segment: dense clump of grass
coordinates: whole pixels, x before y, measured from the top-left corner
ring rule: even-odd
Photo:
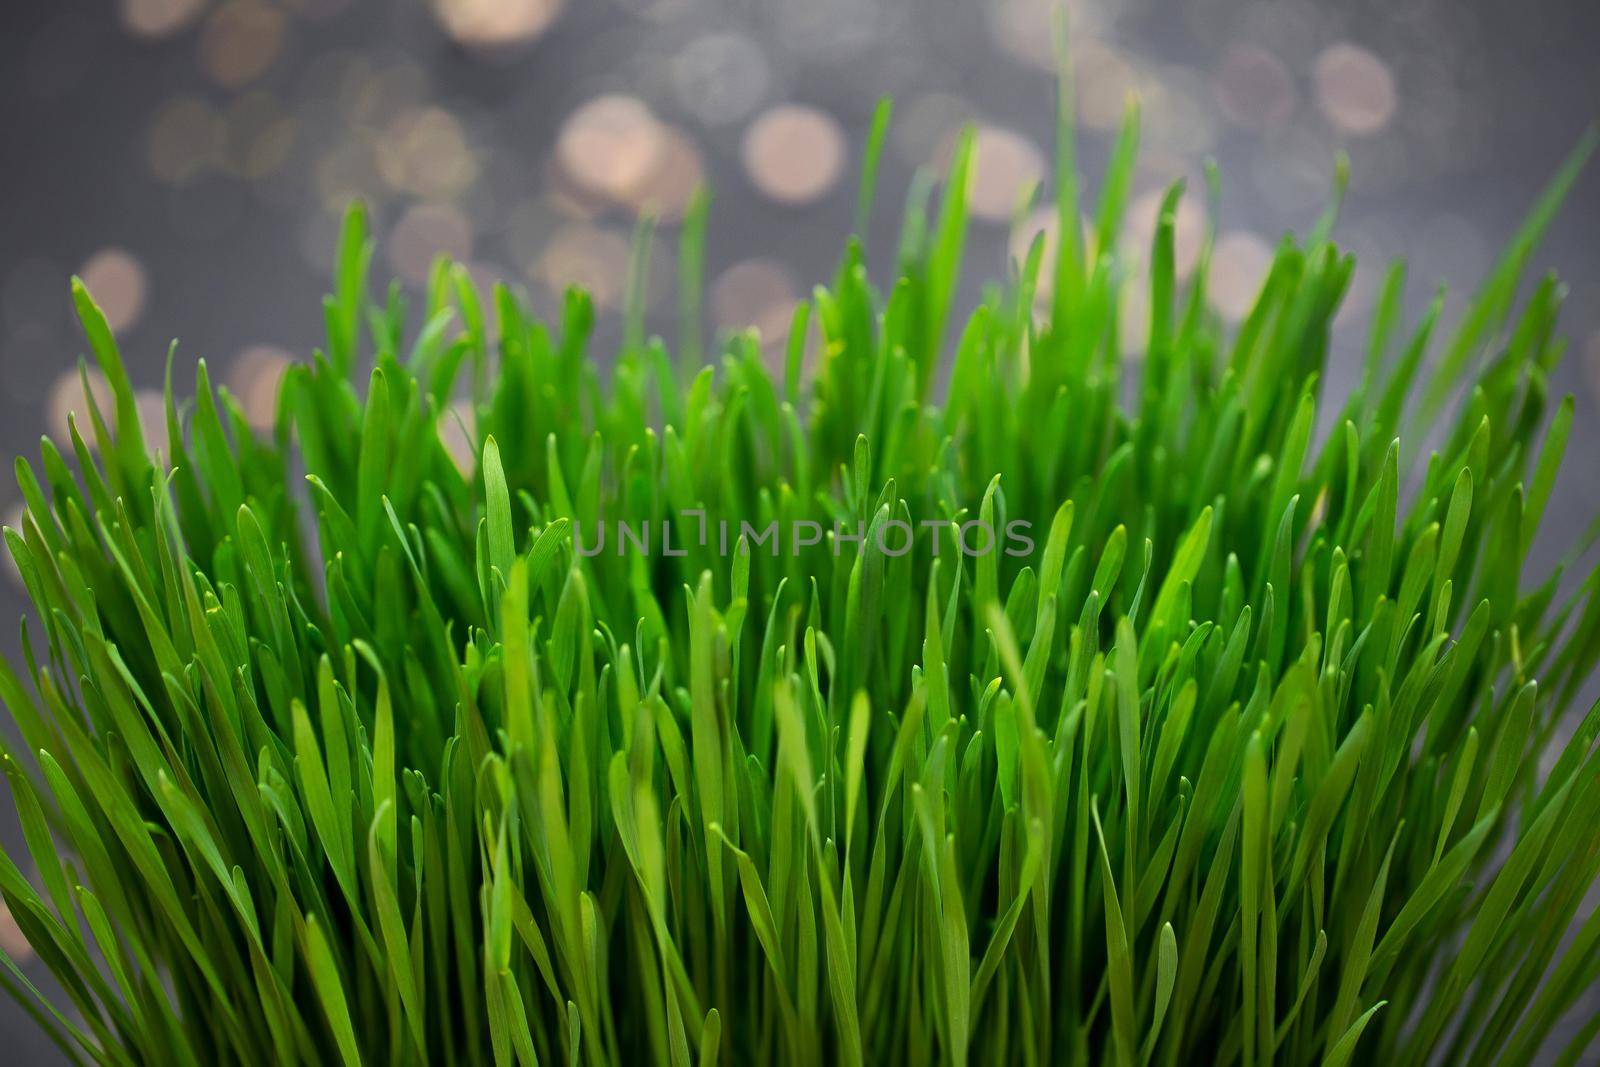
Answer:
[[[1515,309],[1519,274],[1590,145],[1570,161],[1445,343],[1433,343],[1440,304],[1406,325],[1401,268],[1382,285],[1360,388],[1342,401],[1319,393],[1332,318],[1354,265],[1329,242],[1331,212],[1305,241],[1284,238],[1249,317],[1226,333],[1207,309],[1207,250],[1186,286],[1175,280],[1172,189],[1150,248],[1149,342],[1135,372],[1119,356],[1117,248],[1138,128],[1119,139],[1087,240],[1069,224],[1051,261],[1039,242],[957,331],[949,321],[962,255],[971,138],[961,141],[932,219],[914,196],[891,288],[879,294],[852,242],[831,285],[798,309],[780,375],[751,335],[728,338],[717,367],[701,368],[692,329],[678,368],[636,309],[607,378],[585,350],[595,313],[579,290],[551,328],[502,288],[485,309],[461,267],[438,266],[414,334],[405,298],[369,299],[369,238],[359,210],[345,224],[324,351],[286,377],[275,434],[259,435],[201,365],[192,407],[168,399],[165,443],[149,444],[111,333],[81,285],[73,295],[115,402],[70,441],[16,467],[28,509],[6,539],[33,600],[22,671],[0,669],[0,692],[24,743],[3,757],[38,878],[0,858],[0,890],[62,992],[42,999],[14,965],[5,980],[70,1056],[106,1063],[1010,1063],[1525,1062],[1600,970],[1600,914],[1579,915],[1600,868],[1600,709],[1559,748],[1552,740],[1600,653],[1600,580],[1524,574],[1572,422],[1570,397],[1546,417],[1560,287],[1545,280]],[[461,394],[480,459],[462,471],[446,446]],[[685,304],[696,304],[702,200],[684,229]],[[1078,219],[1070,131],[1065,131],[1057,207]],[[1563,1050],[1572,1063],[1600,1031],[1593,1020]],[[822,338],[809,382],[802,366],[808,329]],[[946,388],[939,353],[958,334]]]

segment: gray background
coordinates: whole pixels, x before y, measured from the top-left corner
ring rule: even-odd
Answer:
[[[376,273],[416,276],[437,247],[465,256],[477,277],[521,284],[543,308],[574,278],[608,289],[599,350],[617,336],[615,289],[636,209],[652,203],[669,216],[700,173],[716,188],[708,250],[709,329],[771,323],[830,270],[850,223],[857,153],[876,97],[891,92],[899,102],[868,246],[881,278],[911,171],[939,158],[962,121],[980,122],[981,218],[969,238],[968,290],[1006,269],[1009,207],[1025,179],[1049,176],[1054,106],[1045,2],[922,0],[410,0],[7,0],[0,32],[0,452],[35,454],[39,433],[60,430],[77,389],[72,371],[83,344],[68,312],[66,276],[83,272],[112,315],[137,387],[158,390],[168,341],[179,336],[178,382],[187,382],[200,355],[260,413],[279,365],[317,345],[338,209],[353,194],[369,200],[383,241]],[[1217,288],[1225,312],[1254,291],[1261,249],[1316,218],[1339,149],[1352,158],[1352,186],[1337,234],[1361,260],[1329,387],[1348,389],[1376,279],[1389,256],[1410,258],[1413,305],[1447,280],[1457,308],[1550,173],[1600,110],[1600,6],[1588,0],[1496,4],[1490,0],[1203,0],[1070,3],[1087,173],[1098,173],[1122,99],[1136,93],[1146,116],[1134,224],[1148,227],[1160,187],[1215,157],[1224,176]],[[1569,462],[1535,553],[1553,559],[1600,506],[1600,422],[1600,165],[1584,176],[1536,263],[1561,271],[1574,294],[1563,321],[1573,348],[1556,384],[1579,398]],[[11,1003],[0,1005],[0,1044],[9,1062],[50,1062],[52,1052]],[[650,321],[674,337],[669,259],[663,250]],[[0,565],[0,616],[23,611],[9,559]],[[19,498],[9,475],[0,480],[0,518],[14,517]],[[8,916],[0,911],[0,944],[26,960]],[[0,803],[0,838],[21,843],[7,799]],[[0,650],[15,654],[15,627],[3,625]]]

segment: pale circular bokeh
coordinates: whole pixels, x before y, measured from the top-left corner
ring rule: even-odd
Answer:
[[[528,43],[542,35],[560,15],[563,5],[562,0],[433,0],[432,7],[441,28],[457,43],[470,48],[500,48]]]
[[[148,292],[148,283],[145,269],[139,259],[126,249],[118,247],[105,247],[90,255],[77,272],[114,332],[126,330],[135,325],[143,312]]]
[[[0,947],[20,962],[25,962],[29,956],[17,954],[18,942],[13,940],[13,936],[20,938],[20,931],[15,929],[14,920],[3,901],[0,901]],[[16,561],[7,546],[0,544],[0,567],[19,590],[27,591]],[[18,501],[5,508],[0,520],[0,526],[21,533],[26,507],[22,501]],[[22,938],[21,944],[31,955],[31,949]]]
[[[982,6],[990,34],[1001,49],[1042,71],[1052,74],[1056,72],[1055,39],[1055,21],[1063,10],[1066,15],[1069,40],[1075,57],[1077,48],[1090,38],[1118,5],[1114,2],[1109,4],[1056,0],[988,0]]]
[[[1042,236],[1040,269],[1036,279],[1035,309],[1047,308],[1053,295],[1060,228],[1057,212],[1052,204],[1045,204],[1034,208],[1010,233],[1007,252],[1015,270],[1019,271],[1024,267],[1032,244],[1036,237]],[[1092,261],[1095,251],[1094,227],[1092,220],[1081,216],[1079,230],[1079,249],[1086,261]]]
[[[148,39],[158,39],[171,36],[191,25],[206,7],[208,0],[118,0],[118,14],[123,27],[132,35]]]
[[[82,379],[77,366],[59,373],[50,389],[47,404],[47,426],[52,439],[63,449],[70,448],[70,424],[75,424],[86,443],[92,448],[95,440],[90,415],[90,409],[85,397]],[[89,367],[85,374],[95,406],[109,423],[114,403],[114,397],[108,381],[98,368]]]
[[[581,191],[616,201],[626,201],[659,166],[668,141],[664,127],[640,98],[626,94],[607,93],[588,100],[569,115],[556,139],[555,158],[563,174]]]
[[[1094,41],[1085,41],[1074,49],[1072,65],[1077,113],[1081,122],[1089,129],[1111,131],[1120,128],[1131,98],[1138,98],[1140,94],[1139,74],[1130,59],[1112,46]]]
[[[558,230],[546,245],[534,267],[534,277],[553,294],[562,294],[570,284],[587,288],[597,308],[613,307],[620,301],[627,272],[629,256],[629,241],[616,231],[583,224],[570,224]]]
[[[1227,320],[1236,321],[1243,319],[1254,305],[1273,259],[1273,250],[1261,236],[1249,231],[1231,231],[1219,237],[1213,253],[1208,280],[1208,294],[1213,305]]]
[[[742,145],[742,158],[745,169],[755,187],[770,199],[784,204],[798,206],[813,202],[828,193],[840,180],[845,160],[845,136],[837,120],[822,110],[805,105],[783,104],[769,109],[758,116],[746,130]]]
[[[442,254],[460,262],[469,259],[473,250],[473,231],[470,221],[461,210],[452,204],[431,202],[415,204],[406,209],[391,231],[387,244],[389,262],[405,281],[420,286],[427,282],[434,260]]]
[[[135,406],[143,435],[150,448],[164,453],[167,448],[165,397],[161,389],[135,389]]]
[[[243,349],[227,367],[226,384],[239,402],[250,425],[260,432],[271,429],[276,419],[278,398],[283,378],[294,362],[294,356],[287,350],[271,344],[256,344]]]
[[[0,902],[0,948],[13,960],[21,964],[25,964],[32,960],[35,954],[33,949],[21,929],[7,904]],[[20,574],[15,570],[14,561],[9,567],[20,583]],[[5,557],[10,561],[10,554],[7,550]]]
[[[402,112],[389,123],[386,135],[375,141],[376,164],[381,178],[393,189],[426,199],[455,197],[476,181],[480,166],[460,121],[448,111],[436,105]]]
[[[1357,136],[1375,134],[1389,125],[1398,107],[1398,95],[1394,77],[1388,65],[1370,50],[1348,42],[1339,42],[1324,49],[1316,59],[1313,78],[1318,106],[1326,118],[1341,131]]]
[[[1026,261],[1030,249],[1036,237],[1042,234],[1041,265],[1038,284],[1041,291],[1052,283],[1053,265],[1056,259],[1059,236],[1059,226],[1057,213],[1051,204],[1036,207],[1012,229],[1009,239],[1008,250],[1009,257],[1019,269]],[[1045,292],[1036,295],[1049,295]]]
[[[540,169],[540,199],[559,216],[572,221],[593,222],[616,206],[616,201],[581,187],[567,174],[556,158],[549,157]]]
[[[675,127],[665,127],[663,145],[655,166],[627,195],[627,203],[636,214],[652,216],[669,223],[681,220],[694,194],[705,182],[705,164],[700,151],[690,134]]]
[[[1039,148],[1024,135],[1014,130],[999,126],[983,125],[977,129],[974,147],[974,172],[968,198],[969,210],[978,218],[992,222],[1007,222],[1017,209],[1021,194],[1041,181],[1045,172],[1045,159]]]
[[[475,429],[476,417],[475,407],[469,400],[455,400],[440,412],[436,420],[436,433],[447,454],[462,475],[470,478],[475,474],[479,460]]]
[[[1042,70],[1053,70],[1054,61],[1050,3],[1039,0],[992,0],[983,6],[990,32],[999,46],[1016,57]]]
[[[718,330],[730,332],[754,328],[765,347],[786,341],[798,295],[798,284],[790,270],[779,261],[767,257],[743,260],[728,268],[713,282],[710,292],[710,303],[714,324]]]
[[[201,29],[199,41],[200,68],[219,86],[229,89],[238,89],[266,73],[276,61],[283,48],[288,22],[282,11],[260,0],[230,0],[209,15]]]
[[[1284,63],[1270,51],[1252,44],[1240,43],[1229,48],[1214,79],[1214,90],[1221,111],[1229,121],[1245,129],[1257,131],[1282,125],[1292,117],[1297,105],[1297,95],[1293,78]]]
[[[1197,190],[1194,183],[1189,183],[1178,203],[1173,219],[1174,269],[1178,279],[1185,279],[1194,271],[1204,240],[1206,225],[1206,213],[1201,200],[1204,190]],[[1128,210],[1124,238],[1129,246],[1129,254],[1140,262],[1148,264],[1166,189],[1153,189],[1134,200]]]

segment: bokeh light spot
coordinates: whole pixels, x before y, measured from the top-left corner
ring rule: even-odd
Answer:
[[[745,133],[742,148],[744,166],[755,186],[769,198],[785,204],[800,205],[815,201],[834,187],[842,172],[845,155],[845,137],[836,119],[815,107],[787,104],[774,107],[759,115]]]
[[[1028,138],[1013,130],[997,126],[985,125],[978,128],[975,145],[975,172],[969,194],[969,207],[975,216],[993,222],[1006,222],[1016,210],[1021,192],[1041,181],[1046,166],[1042,153]]]
[[[283,47],[287,20],[281,11],[258,0],[232,0],[219,8],[208,17],[201,31],[199,46],[200,63],[203,70],[216,84],[229,89],[237,89],[262,76],[276,61]]]
[[[129,329],[137,322],[143,310],[147,294],[147,276],[143,265],[133,254],[123,248],[107,247],[92,254],[77,272],[100,308],[113,332]]]
[[[1393,75],[1388,65],[1371,51],[1347,42],[1339,42],[1320,52],[1315,64],[1314,79],[1318,105],[1327,119],[1341,131],[1356,135],[1369,135],[1380,131],[1390,123],[1398,107],[1398,95]]]
[[[47,404],[48,428],[53,439],[60,443],[70,441],[70,426],[75,423],[86,443],[93,447],[95,440],[90,421],[90,408],[85,395],[84,382],[86,378],[89,393],[102,416],[109,417],[115,399],[108,381],[99,369],[91,367],[81,376],[77,367],[73,367],[58,374],[50,390]]]
[[[427,282],[435,258],[442,254],[460,262],[471,257],[473,246],[473,234],[470,222],[460,209],[450,204],[430,202],[415,204],[408,208],[395,225],[389,237],[387,248],[389,260],[397,272],[407,281],[420,286]]]
[[[1105,131],[1118,129],[1122,121],[1130,98],[1139,96],[1139,75],[1130,61],[1118,50],[1095,41],[1087,41],[1075,50],[1073,64],[1078,112],[1083,123],[1089,128]]]
[[[655,167],[628,195],[628,202],[637,214],[649,214],[667,222],[674,222],[682,218],[695,191],[705,182],[705,166],[701,154],[692,137],[685,131],[667,126],[664,130],[664,144]]]
[[[0,902],[0,948],[13,960],[21,964],[26,964],[34,958],[35,953],[7,904]],[[13,561],[8,568],[20,584],[20,575]],[[10,555],[5,553],[9,561]]]
[[[1206,214],[1192,182],[1179,201],[1174,214],[1173,227],[1175,273],[1180,280],[1187,277],[1194,271],[1204,239]],[[1165,189],[1154,189],[1137,198],[1129,208],[1124,239],[1129,245],[1130,254],[1142,261],[1148,260],[1158,224],[1160,211],[1165,195]]]
[[[561,0],[434,0],[433,9],[442,28],[457,43],[470,48],[499,48],[527,43],[537,38],[551,26],[562,10]]]
[[[438,416],[436,422],[436,432],[447,454],[464,477],[472,477],[477,470],[479,451],[476,440],[476,412],[473,404],[463,399],[451,403]]]
[[[479,164],[460,123],[450,112],[435,106],[403,112],[390,123],[387,135],[377,140],[375,147],[377,167],[386,184],[395,189],[425,198],[448,198],[459,194],[477,179]]]
[[[587,288],[597,308],[613,307],[620,299],[629,256],[629,243],[623,236],[613,231],[582,224],[572,224],[557,230],[535,264],[535,276],[552,294],[561,294],[570,284]]]
[[[280,388],[283,378],[294,361],[292,354],[283,348],[268,344],[257,344],[246,347],[237,355],[228,368],[226,378],[229,388],[238,399],[250,425],[257,430],[268,430],[274,425]]]
[[[755,328],[765,346],[775,344],[786,339],[797,298],[798,286],[789,269],[776,260],[760,258],[742,261],[731,266],[716,279],[710,291],[713,320],[719,330],[732,331]]]
[[[1232,231],[1220,237],[1214,249],[1208,285],[1212,303],[1223,316],[1232,321],[1238,321],[1248,314],[1260,291],[1273,257],[1272,249],[1261,237],[1249,231]]]
[[[26,962],[31,956],[32,950],[16,925],[15,921],[4,902],[0,902],[0,949],[6,952],[19,962]],[[6,508],[0,519],[0,525],[21,533],[26,509],[23,502],[19,501]],[[0,567],[19,590],[26,591],[26,587],[16,560],[8,550],[0,553],[4,563]]]
[[[661,123],[638,97],[622,94],[604,94],[585,102],[568,117],[558,136],[555,156],[562,171],[580,190],[616,201],[626,201],[660,163],[667,139]]]
[[[148,39],[164,38],[177,33],[193,23],[207,5],[207,0],[119,0],[118,13],[124,28],[132,35]]]
[[[1281,125],[1293,115],[1297,102],[1294,82],[1285,65],[1268,50],[1249,44],[1236,44],[1228,49],[1215,80],[1215,93],[1222,112],[1234,124],[1250,130],[1261,130]]]
[[[145,440],[164,450],[166,441],[166,420],[165,395],[161,389],[136,389],[134,395],[136,412]]]

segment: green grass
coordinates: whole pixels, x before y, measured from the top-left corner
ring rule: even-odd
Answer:
[[[1092,240],[1068,226],[1053,262],[1040,243],[958,323],[971,138],[961,141],[935,212],[914,196],[890,289],[878,292],[851,242],[830,285],[799,309],[777,373],[751,335],[728,337],[704,370],[692,328],[677,360],[645,333],[638,301],[606,372],[586,350],[595,312],[581,291],[548,326],[503,288],[484,307],[462,268],[441,262],[419,308],[369,292],[370,240],[359,208],[343,230],[324,350],[286,377],[275,433],[259,435],[201,365],[193,404],[168,399],[164,440],[147,442],[115,342],[81,285],[73,295],[115,404],[17,468],[27,514],[5,537],[33,600],[22,669],[0,669],[0,694],[22,738],[3,758],[31,856],[0,858],[0,890],[60,991],[46,1000],[13,965],[3,979],[71,1058],[106,1063],[1023,1063],[1524,1063],[1600,973],[1600,913],[1581,911],[1600,870],[1600,708],[1557,743],[1600,652],[1600,572],[1576,573],[1584,544],[1552,575],[1526,573],[1574,414],[1548,396],[1562,288],[1547,278],[1518,299],[1521,273],[1594,140],[1582,143],[1454,329],[1405,316],[1405,271],[1390,271],[1374,313],[1360,386],[1346,398],[1322,393],[1331,322],[1354,265],[1329,242],[1332,210],[1306,240],[1284,238],[1252,312],[1230,331],[1207,308],[1209,242],[1189,283],[1175,280],[1172,189],[1151,247],[1149,345],[1137,365],[1119,355],[1117,246],[1138,135],[1131,118],[1094,205]],[[463,475],[440,438],[453,397],[471,404],[482,463]],[[1032,552],[964,555],[953,533],[972,521],[1031,533]],[[652,552],[579,554],[601,520],[653,529]],[[697,308],[705,200],[681,232],[684,305]],[[1070,128],[1063,127],[1058,208],[1079,218]],[[1577,1063],[1600,1030],[1598,1018],[1547,1051]],[[828,535],[796,552],[787,531],[803,519]],[[822,337],[813,375],[802,367],[808,329]],[[870,151],[858,219],[872,203]],[[777,520],[784,544],[752,540]]]

